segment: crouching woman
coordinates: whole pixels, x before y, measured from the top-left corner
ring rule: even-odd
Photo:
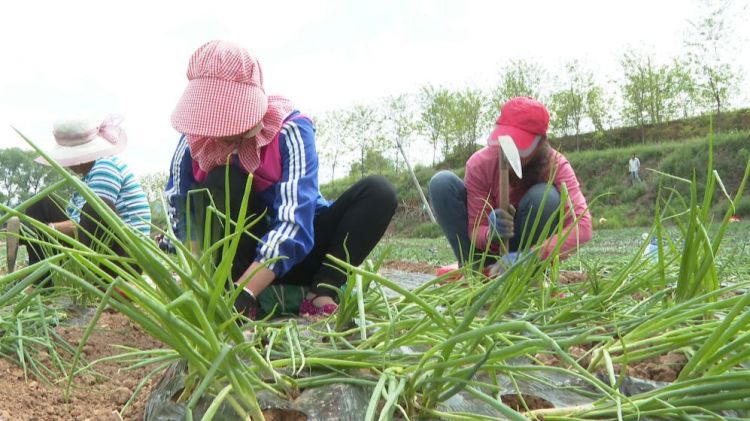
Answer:
[[[467,162],[464,181],[450,171],[441,171],[430,180],[429,191],[437,220],[449,242],[459,264],[478,261],[480,254],[487,253],[492,256],[501,255],[500,241],[508,241],[508,253],[503,257],[506,263],[513,264],[521,251],[534,249],[544,260],[558,247],[562,258],[575,252],[577,246],[589,241],[593,232],[586,201],[572,167],[564,155],[552,148],[547,139],[549,113],[543,104],[529,97],[517,97],[505,103],[488,140],[488,145],[473,154]],[[499,163],[499,141],[500,136],[510,136],[519,153],[522,169],[521,179],[510,170],[508,195],[511,206],[508,210],[500,208]],[[560,203],[563,186],[567,189],[570,203]],[[564,221],[558,221],[558,209],[561,205],[565,207]],[[562,238],[558,237],[556,227],[563,222]],[[543,237],[545,224],[550,228]],[[539,212],[539,223],[534,227]]]
[[[186,213],[194,214],[200,225],[205,219],[201,213],[207,205],[184,206],[189,191],[199,189],[209,191],[215,205],[236,220],[243,202],[243,193],[250,174],[252,178],[247,215],[265,215],[242,236],[232,264],[232,281],[243,290],[234,306],[249,319],[255,316],[258,295],[271,284],[288,284],[305,286],[310,289],[300,304],[300,313],[331,314],[337,307],[335,289],[346,283],[346,275],[326,258],[328,254],[356,265],[361,264],[382,237],[395,211],[397,202],[394,187],[383,177],[368,177],[354,184],[334,202],[325,201],[319,190],[318,161],[315,145],[315,130],[310,119],[296,110],[288,99],[264,93],[262,69],[256,58],[243,48],[224,41],[212,41],[202,46],[193,54],[188,67],[188,85],[172,116],[173,127],[183,134],[173,158],[167,192],[179,228],[183,226]]]

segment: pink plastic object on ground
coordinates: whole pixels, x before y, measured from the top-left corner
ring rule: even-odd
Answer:
[[[438,276],[442,276],[450,272],[454,271],[458,269],[458,265],[456,264],[450,264],[452,265],[447,265],[438,267],[436,271],[436,275]]]
[[[445,275],[451,272],[457,271],[459,268],[457,264],[453,264],[449,265],[441,266],[436,269],[436,276],[440,277]],[[463,273],[457,272],[444,280],[450,282],[459,280],[463,278]],[[490,277],[490,267],[484,268],[483,273],[486,277]]]
[[[313,300],[303,299],[303,300],[300,306],[299,314],[312,316],[321,315],[328,316],[332,314],[337,310],[338,306],[337,304],[326,304],[321,307],[317,307],[313,304]]]

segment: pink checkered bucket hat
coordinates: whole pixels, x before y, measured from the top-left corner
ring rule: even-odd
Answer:
[[[263,87],[262,71],[259,63],[247,50],[229,42],[221,41],[211,41],[198,48],[190,60],[187,73],[188,85],[173,113],[171,119],[173,127],[179,132],[190,135],[216,137],[236,135],[247,131],[257,125],[263,118],[268,108],[268,99]]]

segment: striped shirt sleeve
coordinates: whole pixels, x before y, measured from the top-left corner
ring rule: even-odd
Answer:
[[[124,183],[124,178],[116,164],[113,160],[105,159],[100,159],[95,164],[87,176],[87,184],[91,190],[103,199],[107,200],[114,204],[117,200]]]
[[[275,197],[270,214],[273,219],[270,230],[259,243],[255,260],[262,264],[281,255],[281,259],[267,265],[278,277],[283,276],[296,264],[302,261],[312,249],[314,240],[314,231],[313,224],[319,191],[318,186],[318,160],[315,148],[315,135],[312,122],[305,118],[298,118],[288,122],[283,126],[279,141],[282,163],[282,178],[275,186]]]
[[[146,195],[138,181],[125,163],[116,156],[97,159],[89,172],[83,180],[87,185],[97,196],[114,204],[116,212],[124,222],[145,235],[149,235],[151,218],[150,207]],[[76,191],[71,199],[71,205],[68,211],[72,219],[79,223],[81,210],[86,203],[85,199]]]

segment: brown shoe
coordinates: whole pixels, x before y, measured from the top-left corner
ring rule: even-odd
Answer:
[[[20,224],[20,219],[17,217],[11,217],[6,224],[6,250],[7,272],[9,274],[14,272],[19,244]]]

